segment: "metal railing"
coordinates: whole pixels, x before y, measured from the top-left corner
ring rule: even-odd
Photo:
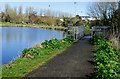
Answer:
[[[94,37],[95,35],[99,35],[98,34],[102,36],[106,36],[107,34],[107,30],[111,27],[109,26],[94,26],[92,27],[91,36]]]
[[[68,27],[68,35],[73,36],[71,37],[75,39],[73,40],[75,40],[79,39],[83,37],[85,32],[85,26],[75,26],[71,27]]]

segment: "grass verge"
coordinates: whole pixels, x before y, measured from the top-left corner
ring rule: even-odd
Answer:
[[[52,26],[44,25],[40,25],[28,24],[18,24],[6,22],[0,22],[0,23],[3,27],[4,26],[12,27],[10,26],[14,27],[18,27],[16,26],[21,27],[27,27],[40,28],[44,27],[48,28],[61,27],[59,26]]]
[[[9,65],[4,65],[0,68],[2,68],[2,76],[3,78],[8,77],[19,77],[19,78],[23,77],[30,72],[42,65],[54,57],[58,54],[59,54],[64,51],[70,46],[71,46],[74,41],[73,39],[72,41],[70,37],[66,37],[66,39],[65,37],[63,41],[65,42],[61,42],[56,39],[52,39],[49,41],[44,42],[42,43],[43,47],[44,48],[32,47],[34,48],[24,49],[22,53],[23,55],[19,58],[15,60],[15,61],[8,64]],[[36,56],[34,57],[28,58],[24,56],[28,56],[26,55]]]

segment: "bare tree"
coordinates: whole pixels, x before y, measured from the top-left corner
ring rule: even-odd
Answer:
[[[113,42],[117,41],[116,46],[117,44],[117,49],[118,47],[118,43],[120,38],[119,37],[120,26],[118,21],[120,21],[119,19],[120,13],[120,7],[119,9],[120,3],[116,2],[97,2],[93,3],[93,4],[89,6],[88,11],[88,15],[96,18],[100,18],[100,21],[99,22],[103,24],[101,25],[105,25],[109,26],[107,25],[111,26],[111,31],[109,33],[109,37],[108,35],[109,39],[110,40]]]
[[[20,15],[21,13],[22,15],[22,9],[23,11],[22,6],[19,6],[19,10],[18,10]]]
[[[40,16],[44,15],[43,14],[43,10],[41,8],[40,10]]]
[[[7,3],[5,6],[5,14],[7,15],[9,13],[9,9],[10,7]]]
[[[88,15],[96,18],[106,19],[111,18],[112,15],[117,8],[117,3],[115,2],[93,2],[95,3],[91,3],[93,4],[89,6],[88,11]]]

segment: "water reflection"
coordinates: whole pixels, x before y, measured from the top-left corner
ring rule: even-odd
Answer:
[[[44,41],[45,40],[49,40],[53,38],[53,32],[52,30],[48,30],[37,28],[33,28],[17,27],[3,27],[2,30],[2,64],[6,64],[12,60],[14,58],[12,57],[17,57],[17,54],[20,54],[23,49],[26,48],[32,47],[34,45],[38,43],[40,43]],[[62,39],[66,36],[65,33],[56,31],[54,31],[54,37],[58,39]]]

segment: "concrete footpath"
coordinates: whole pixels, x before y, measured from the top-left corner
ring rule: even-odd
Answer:
[[[93,57],[92,46],[89,42],[89,39],[83,39],[81,40],[80,40],[75,43],[71,46],[65,51],[60,54],[59,54],[55,57],[42,66],[26,75],[25,77],[69,77],[70,79],[73,78],[84,79],[88,79],[92,78],[91,72],[92,74],[93,72],[93,66],[91,62],[93,61]]]

